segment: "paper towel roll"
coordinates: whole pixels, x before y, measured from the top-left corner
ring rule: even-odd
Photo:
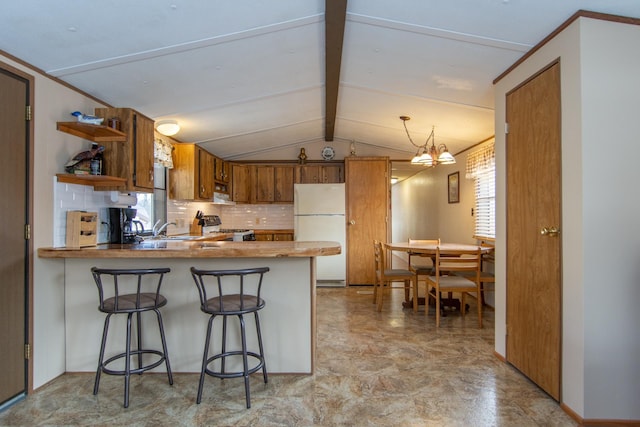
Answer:
[[[135,206],[137,203],[137,197],[134,195],[130,195],[125,193],[121,193],[116,191],[111,191],[110,198],[110,204],[117,207],[122,207]]]

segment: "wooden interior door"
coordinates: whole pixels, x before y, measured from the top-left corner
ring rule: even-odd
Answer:
[[[557,62],[507,95],[507,113],[508,133],[506,138],[507,170],[507,345],[506,352],[507,360],[555,399],[560,400],[561,325],[561,239],[559,234],[545,230],[554,227],[559,230],[561,217],[561,153],[560,66]]]
[[[0,269],[2,276],[0,283],[0,403],[26,392],[28,383],[27,372],[27,362],[25,358],[25,345],[28,341],[27,295],[28,285],[27,275],[30,250],[25,228],[29,222],[28,178],[29,168],[28,132],[29,126],[26,116],[26,110],[29,103],[29,93],[30,81],[7,70],[0,65],[0,125],[2,152],[0,159],[0,208],[2,215],[0,226],[3,241],[0,247]]]
[[[390,204],[389,157],[363,157],[361,158],[345,158],[345,180],[347,207],[347,285],[366,284],[374,284],[375,276],[373,240],[387,242]]]

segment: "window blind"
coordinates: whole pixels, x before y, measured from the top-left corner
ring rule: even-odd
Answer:
[[[480,149],[469,154],[467,158],[466,173],[466,177],[470,179],[474,179],[475,185],[475,221],[474,238],[479,239],[495,239],[495,159],[494,144],[490,143]]]
[[[486,170],[477,174],[475,180],[475,222],[474,237],[478,239],[482,239],[486,238],[495,239],[495,169],[491,168],[490,170]]]

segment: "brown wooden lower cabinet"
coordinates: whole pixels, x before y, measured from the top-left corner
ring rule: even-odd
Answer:
[[[294,235],[293,230],[285,230],[281,231],[279,230],[275,231],[269,230],[255,230],[256,241],[293,241]]]
[[[294,235],[291,231],[291,233],[274,233],[273,236],[273,240],[276,241],[293,241],[294,237]]]

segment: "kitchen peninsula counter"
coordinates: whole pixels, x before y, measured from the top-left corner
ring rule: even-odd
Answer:
[[[285,257],[310,257],[334,255],[340,254],[341,250],[340,244],[336,242],[316,241],[251,241],[241,242],[200,240],[178,241],[160,241],[149,240],[134,244],[101,244],[94,247],[76,248],[38,248],[38,256],[42,258],[90,258],[94,259],[113,258],[232,258],[258,257],[262,258]]]
[[[168,267],[172,270],[165,278],[161,291],[168,301],[162,312],[172,370],[176,372],[199,372],[208,317],[201,312],[198,293],[190,272],[191,266],[203,269],[234,269],[260,267],[269,267],[270,271],[265,275],[262,291],[266,304],[260,315],[267,367],[270,373],[314,373],[316,337],[315,287],[316,283],[316,257],[336,255],[342,251],[338,242],[261,241],[253,242],[210,241],[156,241],[150,240],[137,244],[102,244],[95,247],[79,248],[38,248],[38,256],[54,263],[64,262],[64,275],[60,279],[64,286],[65,304],[63,316],[65,320],[65,359],[67,372],[94,372],[97,365],[104,315],[98,311],[98,293],[90,271],[93,266],[104,268],[149,268]],[[111,322],[106,354],[116,354],[125,340],[124,319],[113,317]],[[152,326],[155,318],[143,316],[143,341],[145,346],[161,346],[156,331]],[[219,350],[221,323],[216,320],[212,347]],[[249,347],[257,345],[251,322],[247,322]],[[229,346],[237,325],[232,321],[229,326]],[[162,371],[162,366],[153,371]]]

